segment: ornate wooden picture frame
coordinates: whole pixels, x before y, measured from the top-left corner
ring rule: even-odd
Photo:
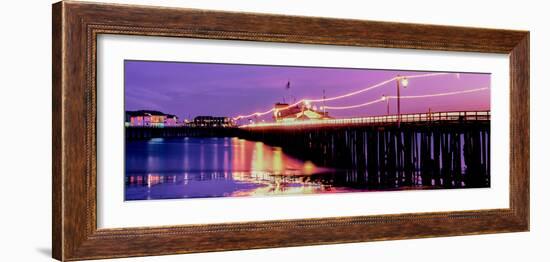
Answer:
[[[370,241],[529,231],[529,32],[491,29],[335,19],[211,11],[187,9],[103,4],[65,1],[53,4],[53,94],[53,138],[53,189],[53,257],[62,261],[215,251]],[[107,229],[99,229],[97,225],[96,112],[97,108],[96,87],[96,71],[97,37],[101,34],[156,36],[331,45],[493,53],[508,54],[510,61],[510,155],[509,208],[467,211],[422,213],[265,221],[259,222]],[[144,243],[153,248],[143,248]]]

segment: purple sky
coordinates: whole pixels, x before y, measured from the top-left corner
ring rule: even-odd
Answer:
[[[275,102],[282,102],[284,96],[287,102],[292,102],[292,96],[298,100],[304,98],[322,98],[324,88],[327,97],[337,96],[364,88],[399,75],[412,75],[428,73],[424,71],[405,71],[331,68],[296,67],[220,64],[138,61],[125,61],[125,110],[149,109],[177,115],[181,118],[192,118],[198,115],[229,116],[231,117],[269,110]],[[486,87],[490,87],[490,74],[468,73],[461,73],[458,78],[456,74],[410,79],[408,88],[401,90],[401,96],[431,94],[458,91]],[[401,113],[427,112],[430,108],[435,111],[490,110],[490,89],[478,92],[433,98],[407,99],[401,100]],[[396,84],[392,82],[379,88],[350,97],[325,103],[329,106],[342,106],[360,104],[379,98],[384,94],[392,96],[396,94]],[[386,114],[386,103],[378,103],[366,107],[344,110],[329,110],[329,115],[335,117],[379,115]],[[390,100],[390,109],[393,114],[396,110],[396,100]],[[291,89],[285,89],[287,81],[291,82]]]

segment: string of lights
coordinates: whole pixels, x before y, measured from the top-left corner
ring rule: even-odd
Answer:
[[[434,97],[443,96],[453,95],[470,93],[475,92],[477,92],[489,89],[489,87],[483,87],[481,88],[471,89],[467,90],[450,92],[442,93],[431,94],[421,95],[415,95],[405,96],[401,96],[401,99],[405,99],[422,98]],[[388,96],[388,98],[394,99],[398,97],[396,96]]]
[[[418,78],[431,77],[452,74],[450,73],[430,73],[426,74],[415,75],[405,76],[397,76],[392,78],[362,89],[345,94],[337,96],[325,98],[306,99],[302,99],[285,107],[279,108],[276,110],[285,110],[293,107],[303,103],[320,102],[325,102],[332,101],[349,97],[366,92],[403,78],[410,79]],[[235,120],[237,120],[245,118],[258,117],[272,113],[277,109],[273,107],[273,108],[263,112],[256,112],[246,115],[240,115],[233,118]]]
[[[489,89],[488,87],[481,87],[483,88],[478,88],[466,90],[449,92],[440,93],[432,94],[420,95],[400,96],[401,99],[409,99],[426,98],[444,96],[463,94],[478,92]],[[396,99],[398,96],[387,96],[382,98],[381,98],[364,103],[355,105],[345,106],[325,106],[324,109],[339,110],[350,109],[362,107],[374,104],[385,101],[387,99]]]
[[[350,109],[357,108],[366,106],[381,102],[386,100],[384,98],[380,98],[375,100],[360,104],[348,106],[325,106],[322,108],[327,109],[337,110]]]

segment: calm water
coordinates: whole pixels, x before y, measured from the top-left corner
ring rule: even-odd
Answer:
[[[285,154],[281,148],[268,146],[260,142],[249,141],[237,138],[188,138],[158,138],[142,141],[127,141],[126,148],[126,184],[125,197],[128,200],[216,197],[229,196],[264,196],[264,195],[321,193],[357,190],[352,187],[334,185],[334,176],[338,174],[337,170],[316,166],[310,161],[297,159]]]
[[[466,168],[463,161],[462,174],[451,176],[448,169],[446,175],[436,179],[425,176],[430,180],[422,181],[422,175],[418,168],[409,171],[410,182],[405,177],[404,171],[393,170],[380,171],[369,176],[366,170],[340,170],[316,165],[306,159],[298,159],[287,154],[279,147],[270,146],[263,143],[241,139],[235,137],[201,138],[185,137],[181,138],[156,138],[148,140],[126,140],[125,200],[132,200],[222,197],[305,194],[366,191],[485,187],[489,186],[488,176],[478,184],[465,185],[464,181]]]

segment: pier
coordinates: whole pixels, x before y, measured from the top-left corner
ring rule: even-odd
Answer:
[[[237,137],[248,140],[261,142],[273,146],[281,147],[285,152],[298,158],[310,160],[316,165],[343,170],[348,170],[352,173],[351,178],[371,188],[397,188],[423,186],[446,188],[473,187],[486,187],[490,185],[490,111],[469,111],[467,112],[441,112],[318,120],[286,122],[258,123],[229,128],[200,128],[182,127],[160,128],[127,128],[126,137],[133,138],[169,137],[185,136],[208,137]]]
[[[366,183],[374,187],[380,186],[384,187],[417,186],[440,186],[445,188],[460,187],[484,187],[490,185],[490,113],[486,111],[475,111],[473,112],[445,112],[401,115],[401,119],[396,115],[343,119],[336,119],[305,123],[278,123],[249,125],[242,128],[241,137],[281,147],[289,154],[297,156],[305,156],[317,165],[354,170],[365,175]]]

